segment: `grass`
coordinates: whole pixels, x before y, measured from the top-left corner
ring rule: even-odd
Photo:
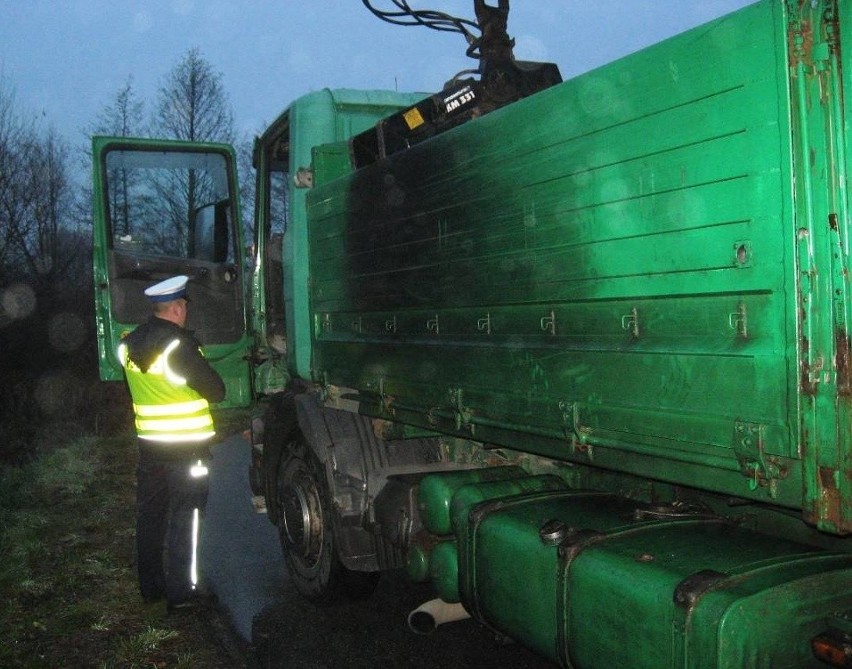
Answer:
[[[237,669],[247,666],[246,654],[214,610],[187,615],[168,615],[163,604],[144,604],[139,596],[135,570],[134,539],[136,439],[129,434],[109,437],[59,437],[29,463],[0,469],[0,624],[0,667],[64,668],[69,667],[120,668],[182,668]]]

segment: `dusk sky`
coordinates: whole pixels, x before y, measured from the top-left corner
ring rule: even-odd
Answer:
[[[393,26],[378,19],[357,0],[254,0],[245,2],[214,0],[0,0],[0,79],[14,92],[16,106],[22,114],[37,115],[42,123],[53,126],[74,144],[85,144],[86,130],[131,76],[137,95],[150,109],[163,78],[191,48],[196,47],[222,77],[240,133],[254,134],[276,117],[296,96],[325,87],[374,88],[435,92],[456,72],[476,66],[464,53],[466,44],[460,35],[415,27]],[[516,38],[515,56],[520,59],[555,61],[566,79],[751,3],[747,0],[512,0],[508,31]],[[473,0],[409,0],[413,8],[441,10],[463,18],[473,18]],[[372,0],[376,8],[394,9],[390,0]]]

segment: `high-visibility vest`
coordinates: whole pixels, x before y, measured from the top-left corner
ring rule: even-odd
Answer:
[[[119,358],[124,367],[129,388],[132,396],[136,430],[139,438],[164,443],[177,443],[202,441],[215,435],[212,417],[207,400],[186,384],[186,380],[169,367],[169,357],[181,342],[175,338],[154,361],[145,373],[130,359],[126,344],[119,345]]]

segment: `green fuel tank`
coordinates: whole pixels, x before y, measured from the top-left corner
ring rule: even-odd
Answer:
[[[458,509],[470,519],[458,532],[461,601],[472,616],[565,666],[587,669],[683,667],[693,669],[795,669],[826,666],[813,657],[812,641],[826,630],[826,613],[848,611],[852,604],[852,556],[748,531],[720,517],[666,514],[620,497],[572,491],[529,493]]]

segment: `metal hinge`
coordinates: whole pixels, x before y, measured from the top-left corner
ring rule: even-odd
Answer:
[[[765,426],[761,424],[737,420],[734,425],[732,447],[740,467],[742,473],[748,480],[749,489],[753,491],[761,487],[768,487],[770,496],[775,499],[776,495],[777,480],[781,478],[781,469],[765,452]]]
[[[593,451],[588,439],[591,432],[590,428],[582,424],[580,413],[580,403],[563,400],[558,402],[558,407],[562,415],[563,431],[566,438],[570,441],[572,452],[576,454],[581,453],[587,455],[590,460],[593,458]]]
[[[475,432],[475,425],[473,422],[473,412],[470,408],[465,406],[463,400],[463,388],[450,388],[448,394],[452,410],[455,416],[455,424],[457,432],[466,429],[472,436]]]

